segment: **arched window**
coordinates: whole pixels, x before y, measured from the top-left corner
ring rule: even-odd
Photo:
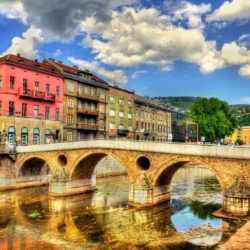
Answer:
[[[15,134],[15,128],[11,126],[10,128],[9,126],[8,133],[8,142],[10,143],[14,143],[16,135]]]
[[[44,136],[45,134],[44,141],[45,143],[49,143],[49,139],[51,135],[51,131],[49,129],[45,129],[45,132]]]
[[[23,145],[27,145],[28,143],[28,129],[25,127],[23,127],[21,131],[21,144]]]
[[[33,132],[33,144],[40,144],[40,130],[37,128],[35,128]]]

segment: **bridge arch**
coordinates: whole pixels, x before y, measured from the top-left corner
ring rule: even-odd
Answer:
[[[47,159],[40,155],[36,154],[32,155],[28,155],[27,157],[25,157],[18,163],[16,171],[16,177],[29,176],[45,175],[53,173],[53,170],[47,160]]]
[[[154,187],[158,187],[170,184],[172,179],[174,175],[178,169],[186,164],[196,164],[201,166],[211,171],[214,175],[218,181],[223,191],[225,189],[226,185],[226,184],[215,166],[215,165],[209,163],[195,157],[194,158],[190,157],[176,157],[176,158],[169,160],[168,160],[161,165],[160,166],[155,173],[155,174],[152,179],[152,186]]]
[[[107,150],[92,150],[80,155],[73,163],[69,169],[68,172],[69,178],[70,180],[81,179],[89,179],[91,178],[98,163],[98,162],[106,156],[110,156],[120,163],[124,167],[127,172],[130,179],[131,179],[134,174],[134,172],[130,166],[125,162],[126,158],[122,157],[119,156],[119,152],[117,153]]]

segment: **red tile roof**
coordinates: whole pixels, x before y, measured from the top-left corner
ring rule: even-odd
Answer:
[[[99,82],[107,85],[108,83],[99,77],[90,72],[89,71],[80,69],[81,68],[66,65],[61,62],[53,60],[54,59],[50,59],[51,62],[61,68],[61,70],[65,71],[69,73],[75,74],[77,75],[82,72],[83,73],[90,75],[92,79]]]
[[[3,62],[8,62],[16,64],[19,66],[31,68],[34,70],[40,70],[45,71],[48,73],[60,74],[61,76],[61,73],[57,68],[50,64],[43,62],[39,62],[39,61],[26,58],[23,57],[19,55],[7,54],[9,55],[4,56],[0,58],[0,63]]]

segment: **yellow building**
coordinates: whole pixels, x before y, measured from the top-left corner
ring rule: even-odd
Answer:
[[[237,138],[242,140],[244,144],[249,145],[250,145],[250,126],[244,126],[242,127],[238,130],[238,134]]]

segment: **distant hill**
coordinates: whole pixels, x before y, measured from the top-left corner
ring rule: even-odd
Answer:
[[[236,114],[238,121],[238,125],[241,126],[250,126],[250,105],[246,104],[236,104],[234,105],[230,105],[233,110]]]
[[[184,96],[178,96],[174,97],[170,96],[168,97],[155,97],[152,99],[156,99],[160,101],[163,105],[167,105],[168,104],[179,108],[185,111],[187,111],[192,103],[197,99],[201,97]]]

